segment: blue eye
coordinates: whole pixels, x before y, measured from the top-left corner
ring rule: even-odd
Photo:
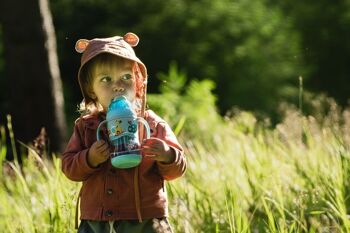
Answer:
[[[121,79],[124,80],[129,80],[133,77],[132,76],[131,74],[123,74],[125,75],[121,76]]]
[[[109,82],[113,79],[109,76],[105,76],[101,78],[100,81],[103,82]]]

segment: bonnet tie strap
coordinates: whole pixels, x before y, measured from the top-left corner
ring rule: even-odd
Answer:
[[[138,179],[139,173],[139,167],[137,167],[135,168],[134,177],[134,183],[135,201],[135,205],[138,218],[138,219],[141,224],[142,220],[141,209],[140,203],[140,199],[139,182],[139,177]]]
[[[80,201],[82,191],[82,187],[81,187],[77,198],[75,212],[75,229],[78,229],[79,213]]]
[[[146,103],[147,83],[147,73],[145,78],[144,76],[143,78],[142,72],[141,72],[137,62],[136,61],[133,67],[133,72],[135,76],[138,80],[138,84],[136,87],[137,91],[140,91],[139,96],[140,94],[141,100],[141,108],[139,113],[142,118],[144,118],[145,114]],[[135,169],[134,176],[134,185],[135,201],[135,205],[138,219],[140,223],[142,222],[141,207],[140,197],[139,180],[139,167],[138,165]],[[144,137],[144,131],[143,127],[139,127],[139,137],[141,144]]]

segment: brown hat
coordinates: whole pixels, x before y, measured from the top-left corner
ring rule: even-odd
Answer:
[[[91,40],[83,39],[79,39],[76,43],[75,48],[78,53],[83,53],[81,59],[81,64],[79,69],[78,76],[79,84],[84,98],[86,101],[90,98],[83,87],[83,78],[81,75],[81,71],[84,65],[93,58],[102,53],[107,53],[115,55],[136,62],[136,63],[133,69],[135,73],[136,77],[136,88],[139,90],[136,90],[138,97],[145,101],[147,80],[147,70],[145,66],[141,61],[136,55],[132,47],[134,47],[138,44],[139,40],[138,36],[134,33],[128,32],[123,37],[117,36],[106,38],[96,38]]]

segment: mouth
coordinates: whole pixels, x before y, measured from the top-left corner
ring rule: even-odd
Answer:
[[[112,100],[113,100],[119,97],[124,96],[127,100],[132,101],[133,101],[134,98],[133,97],[132,93],[131,93],[127,91],[123,91],[119,92],[115,93],[115,94]]]
[[[127,96],[127,93],[123,92],[120,92],[116,93],[113,99],[117,97],[123,96]]]

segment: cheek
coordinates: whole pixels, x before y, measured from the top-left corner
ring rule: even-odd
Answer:
[[[134,101],[135,96],[136,94],[136,90],[134,85],[133,83],[128,85],[125,88],[127,93],[126,94],[129,100],[130,101]]]
[[[104,93],[110,91],[108,90],[112,90],[112,85],[110,85],[104,84],[99,86],[96,88],[96,92],[97,90],[98,92],[103,94]]]
[[[135,86],[133,82],[129,82],[127,83],[123,83],[123,87],[126,89],[130,91],[134,91],[135,87]]]

